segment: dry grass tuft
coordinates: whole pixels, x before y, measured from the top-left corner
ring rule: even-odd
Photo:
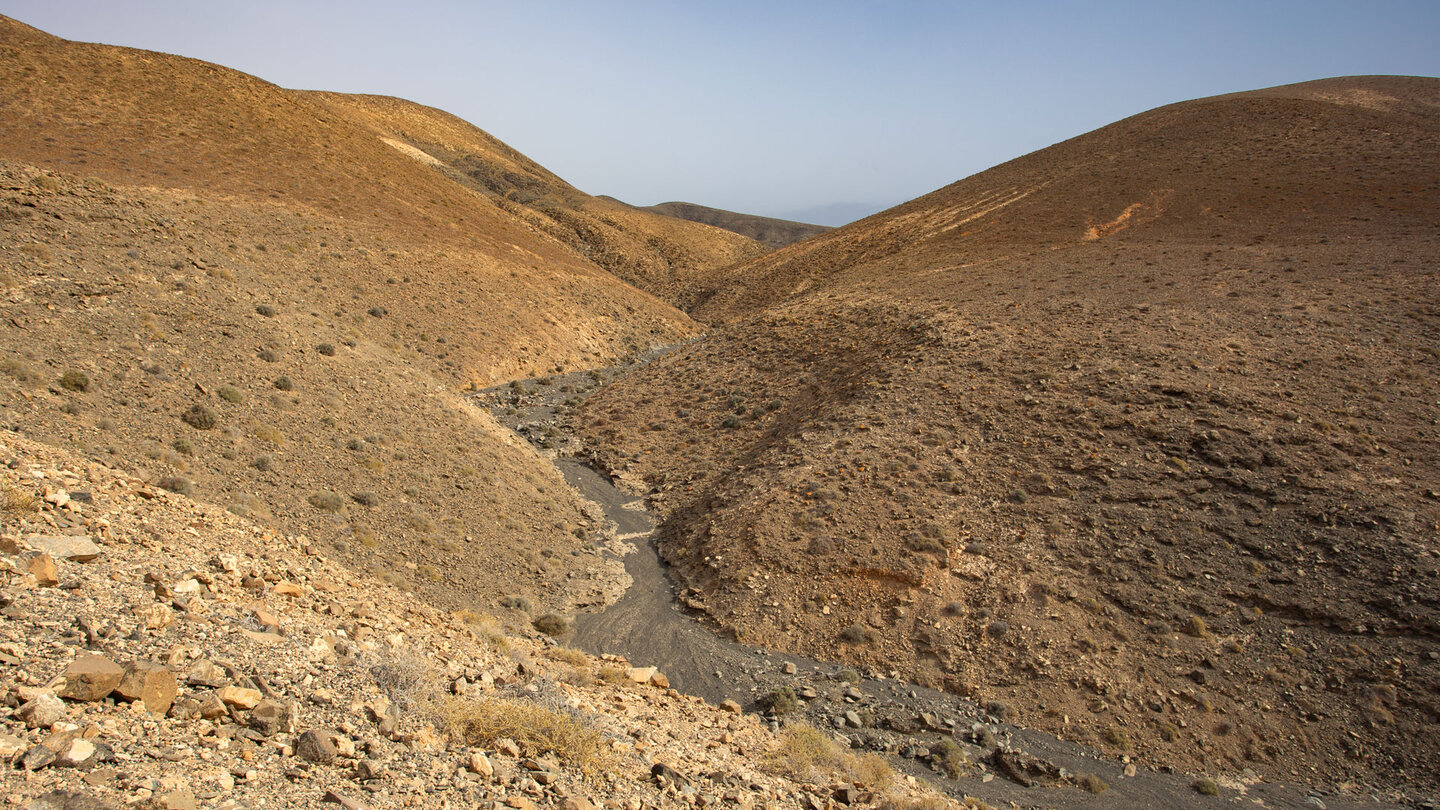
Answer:
[[[883,757],[871,754],[853,755],[839,746],[831,737],[809,725],[796,723],[785,728],[780,745],[763,756],[760,761],[761,770],[798,781],[814,781],[841,775],[856,783],[880,792],[895,782],[895,773]]]
[[[12,485],[5,482],[0,492],[0,509],[5,516],[17,518],[38,511],[39,502],[35,495],[27,490]]]
[[[614,754],[599,731],[570,714],[533,703],[499,698],[478,700],[451,698],[438,707],[441,725],[446,732],[472,746],[492,747],[501,739],[513,740],[527,756],[536,757],[550,752],[588,776],[604,773],[614,767]]]

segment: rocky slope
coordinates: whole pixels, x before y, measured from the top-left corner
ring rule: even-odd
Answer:
[[[524,596],[563,612],[612,598],[624,581],[618,564],[600,562],[593,522],[550,467],[457,395],[464,389],[560,369],[598,365],[694,334],[697,326],[683,313],[615,277],[607,268],[643,282],[659,266],[672,275],[715,266],[761,249],[733,233],[635,211],[608,224],[605,268],[590,259],[596,245],[538,224],[536,209],[520,206],[420,151],[406,137],[465,165],[509,165],[543,178],[554,194],[544,199],[583,218],[614,205],[586,197],[479,130],[440,112],[400,102],[291,91],[215,65],[163,54],[66,41],[0,17],[0,341],[5,355],[0,396],[4,425],[289,531],[306,534],[350,564],[451,607],[490,607],[504,595]]]
[[[523,615],[445,612],[337,564],[307,540],[273,531],[7,432],[0,439],[0,611],[0,754],[17,764],[0,768],[0,790],[10,805],[37,808],[315,807],[329,801],[347,807],[510,807],[621,808],[715,806],[823,807],[839,795],[850,805],[945,807],[916,780],[899,777],[877,761],[848,755],[814,735],[773,734],[753,716],[732,713],[664,688],[663,677],[620,660],[596,660],[507,621]]]
[[[884,213],[727,270],[695,312],[720,323],[712,333],[609,387],[581,407],[581,430],[610,470],[644,488],[667,517],[659,542],[694,606],[736,637],[768,647],[857,664],[1014,707],[1022,723],[1111,751],[1192,770],[1219,767],[1330,784],[1350,780],[1433,791],[1440,754],[1440,568],[1437,442],[1437,213],[1440,209],[1440,80],[1379,76],[1328,81],[1163,107],[1011,162]]]
[[[481,193],[502,210],[579,253],[612,274],[677,306],[687,306],[695,279],[717,269],[763,253],[762,239],[716,222],[680,216],[666,210],[634,208],[607,197],[593,197],[582,192],[487,133],[447,113],[396,98],[312,92],[306,95],[335,112],[377,132],[385,142],[419,161],[434,166],[457,183]]]

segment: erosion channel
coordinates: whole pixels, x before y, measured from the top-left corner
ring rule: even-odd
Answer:
[[[998,806],[1057,808],[1208,808],[1227,801],[1197,792],[1197,777],[1106,758],[1074,743],[1005,723],[1003,706],[980,707],[962,698],[875,673],[858,673],[844,666],[743,645],[720,636],[676,600],[675,588],[655,547],[656,524],[642,495],[622,491],[609,476],[587,465],[585,449],[568,428],[568,411],[583,397],[654,356],[615,367],[520,380],[476,393],[475,400],[504,424],[550,457],[571,487],[600,507],[627,550],[622,561],[633,582],[621,598],[602,611],[576,616],[568,643],[594,654],[617,654],[638,666],[657,666],[674,688],[714,703],[734,699],[748,711],[762,713],[774,728],[802,719],[852,747],[888,754],[899,773],[930,781],[958,798],[973,797]],[[1337,795],[1262,780],[1246,771],[1238,776],[1214,777],[1224,796],[1252,806],[1288,808],[1357,808],[1400,807],[1364,793]],[[787,689],[793,708],[781,715],[768,710],[768,697]]]

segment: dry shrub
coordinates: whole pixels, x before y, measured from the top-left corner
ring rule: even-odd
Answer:
[[[433,668],[417,653],[410,651],[399,651],[371,668],[371,674],[390,700],[406,712],[431,704],[441,692],[442,680],[440,673]]]
[[[18,517],[38,511],[39,501],[32,492],[4,482],[3,488],[0,492],[0,510],[6,515],[12,517]]]
[[[878,792],[895,782],[894,772],[882,756],[870,754],[856,756],[841,748],[830,736],[806,724],[794,723],[786,727],[779,746],[763,756],[760,761],[761,770],[797,781],[823,781],[839,775]]]
[[[614,765],[614,755],[599,730],[565,712],[548,708],[535,703],[500,698],[476,700],[453,698],[444,702],[439,711],[442,726],[448,734],[471,746],[492,748],[500,739],[513,740],[526,756],[537,757],[550,752],[588,776],[608,771]]]
[[[567,647],[557,646],[546,650],[545,655],[550,659],[564,663],[577,668],[589,668],[590,658],[582,651]]]

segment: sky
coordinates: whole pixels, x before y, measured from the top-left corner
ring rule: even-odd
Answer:
[[[1379,74],[1440,75],[1440,3],[1435,0],[1210,0],[1206,2],[940,2],[616,0],[412,0],[405,2],[362,0],[0,0],[0,12],[61,37],[163,51],[220,63],[287,87],[395,95],[449,111],[485,129],[590,194],[607,194],[640,206],[678,199],[736,211],[835,224],[911,199],[994,165],[1156,106],[1204,96],[1342,75]]]

